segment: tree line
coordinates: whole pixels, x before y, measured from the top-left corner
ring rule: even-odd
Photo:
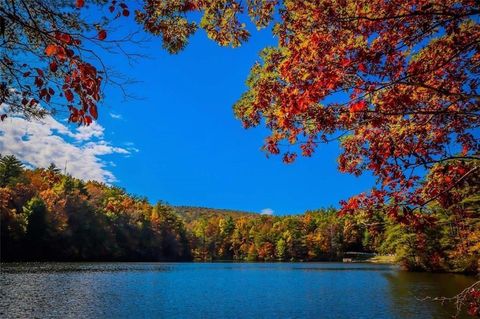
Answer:
[[[477,272],[480,253],[480,195],[472,196],[463,203],[464,216],[459,216],[433,205],[429,214],[438,220],[430,225],[424,225],[422,231],[407,224],[398,223],[381,212],[373,215],[360,212],[352,215],[339,213],[333,208],[308,211],[300,215],[276,216],[192,207],[173,207],[161,201],[152,206],[146,198],[130,195],[123,189],[93,181],[83,181],[63,173],[53,164],[47,168],[26,169],[20,161],[13,156],[0,156],[0,189],[1,255],[2,261],[26,260],[31,261],[50,260],[73,261],[208,261],[222,260],[243,261],[339,261],[348,252],[366,252],[395,255],[402,265],[413,270]]]

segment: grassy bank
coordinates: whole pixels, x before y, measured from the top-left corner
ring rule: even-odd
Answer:
[[[377,255],[375,256],[370,258],[364,261],[370,263],[389,264],[396,264],[396,256],[394,255]]]

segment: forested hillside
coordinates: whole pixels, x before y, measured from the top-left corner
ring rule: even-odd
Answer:
[[[83,181],[61,173],[55,166],[33,170],[27,169],[14,156],[2,156],[0,162],[1,261],[25,260],[154,261],[226,260],[249,261],[313,261],[340,260],[347,251],[395,254],[400,262],[407,268],[420,270],[477,272],[480,248],[480,222],[479,215],[480,199],[478,195],[472,196],[462,203],[461,217],[458,210],[447,211],[437,208],[433,202],[429,214],[431,223],[413,227],[392,221],[383,214],[367,214],[360,212],[353,215],[339,215],[335,209],[308,211],[301,215],[273,216],[227,210],[191,207],[173,207],[161,202],[151,205],[146,198],[130,195],[122,189],[92,181]]]
[[[258,215],[257,213],[242,211],[227,209],[221,209],[201,207],[181,206],[175,206],[174,209],[187,223],[200,218],[206,218],[216,216],[225,216],[223,217],[229,216],[233,218],[238,218],[243,216]]]

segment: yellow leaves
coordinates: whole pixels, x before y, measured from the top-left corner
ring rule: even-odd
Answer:
[[[471,254],[474,255],[480,256],[480,230],[478,230],[474,232],[469,234],[469,241],[474,244],[468,248],[470,249],[468,249]]]
[[[200,22],[200,26],[205,29],[209,38],[224,46],[238,47],[249,38],[250,34],[246,28],[246,24],[239,21],[238,14],[242,11],[242,7],[235,1],[216,0],[210,2],[205,8],[204,14]]]

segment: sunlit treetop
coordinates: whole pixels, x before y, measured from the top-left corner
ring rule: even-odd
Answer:
[[[174,0],[170,1],[164,0],[145,0],[143,8],[136,11],[136,21],[144,25],[146,32],[161,36],[164,48],[173,53],[177,53],[187,45],[189,37],[202,27],[206,32],[207,36],[223,46],[237,47],[249,39],[250,33],[247,29],[246,12],[258,29],[268,26],[272,19],[278,2],[277,0],[252,0],[246,1],[246,7],[241,1],[221,0]],[[200,19],[198,19],[195,13],[200,13]]]

